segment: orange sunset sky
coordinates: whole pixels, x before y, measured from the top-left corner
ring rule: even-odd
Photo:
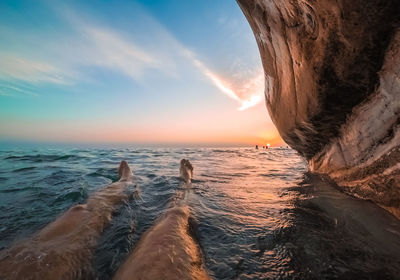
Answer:
[[[126,1],[117,6],[105,1],[94,7],[85,2],[73,1],[55,5],[48,1],[26,2],[20,6],[18,1],[0,3],[0,62],[0,141],[76,142],[89,143],[122,143],[196,145],[279,145],[284,144],[269,118],[264,99],[264,76],[257,46],[252,31],[235,1],[213,1],[213,9],[209,9],[206,1]]]

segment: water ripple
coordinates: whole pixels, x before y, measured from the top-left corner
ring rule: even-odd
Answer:
[[[93,265],[98,279],[110,279],[143,234],[182,191],[178,177],[179,159],[188,158],[194,166],[194,179],[190,189],[185,196],[191,208],[193,218],[197,221],[197,233],[209,273],[214,279],[396,279],[400,273],[400,225],[381,209],[367,202],[353,201],[326,182],[308,174],[305,162],[291,149],[280,148],[264,150],[257,150],[250,148],[202,148],[190,149],[168,148],[136,148],[132,149],[44,149],[9,151],[1,151],[0,172],[0,249],[31,235],[75,204],[82,203],[96,190],[118,179],[116,167],[121,159],[127,160],[133,168],[138,181],[138,188],[131,200],[120,207],[102,236],[94,253]]]

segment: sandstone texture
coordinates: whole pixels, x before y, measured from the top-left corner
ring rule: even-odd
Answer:
[[[266,104],[271,117],[285,142],[295,149],[308,160],[311,171],[328,175],[347,192],[359,197],[374,201],[400,218],[400,4],[398,0],[237,0],[250,24],[258,44],[265,73],[265,90]]]

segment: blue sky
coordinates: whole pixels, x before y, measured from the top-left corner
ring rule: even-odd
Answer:
[[[202,0],[178,1],[1,1],[0,6],[0,112],[0,140],[14,140],[96,142],[179,143],[246,143],[271,140],[279,138],[267,114],[263,94],[264,81],[259,54],[251,29],[236,2],[225,0],[216,1]]]

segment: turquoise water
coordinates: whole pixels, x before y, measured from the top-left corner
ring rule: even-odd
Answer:
[[[125,149],[20,148],[11,150],[4,149],[0,151],[0,249],[4,249],[38,231],[73,205],[84,202],[95,190],[119,179],[116,170],[120,161],[125,160],[131,165],[137,178],[138,196],[121,205],[103,234],[93,257],[93,266],[98,279],[111,279],[113,274],[137,243],[143,233],[168,206],[180,190],[179,177],[179,161],[183,158],[189,159],[194,167],[194,180],[186,195],[193,217],[197,223],[197,233],[200,245],[204,253],[206,268],[213,279],[398,279],[400,272],[400,226],[397,220],[380,208],[366,201],[357,200],[341,193],[328,181],[307,172],[306,164],[292,149],[276,148],[266,150],[249,148],[139,148]]]

